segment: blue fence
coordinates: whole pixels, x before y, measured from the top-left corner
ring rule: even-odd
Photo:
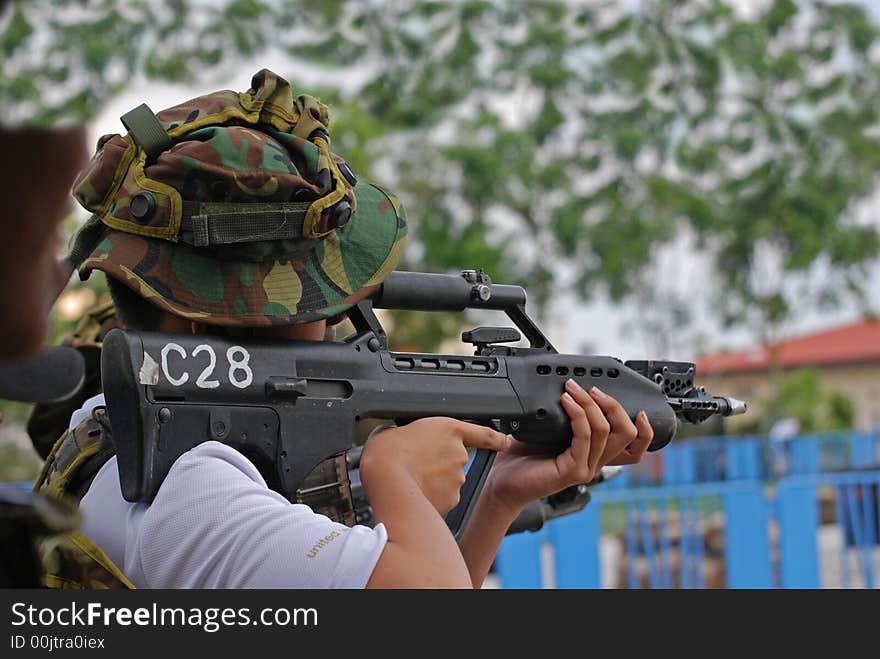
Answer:
[[[496,560],[496,574],[504,588],[596,588],[600,587],[671,588],[877,587],[880,576],[880,439],[877,434],[843,433],[797,438],[777,444],[758,437],[693,440],[669,446],[636,468],[626,468],[620,476],[592,490],[593,500],[582,512],[552,521],[539,531],[506,537]]]
[[[784,441],[773,441],[765,437],[712,437],[682,441],[670,445],[659,452],[648,454],[641,464],[630,467],[607,486],[622,488],[749,479],[772,480],[786,475],[831,472],[855,468],[880,467],[880,442],[878,433],[839,432],[795,437]]]

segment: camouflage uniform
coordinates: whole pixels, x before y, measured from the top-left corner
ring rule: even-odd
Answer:
[[[70,258],[84,280],[96,269],[122,282],[160,309],[201,323],[235,327],[262,327],[307,322],[337,316],[368,295],[398,264],[407,236],[404,210],[395,196],[375,185],[358,181],[346,163],[330,149],[328,108],[310,95],[294,96],[289,83],[265,68],[254,76],[248,92],[221,91],[196,98],[153,115],[144,105],[122,117],[129,134],[102,136],[95,155],[74,184],[74,197],[93,214],[74,238]],[[81,497],[97,469],[112,455],[112,441],[98,411],[57,442],[35,487],[45,492]],[[132,587],[124,576],[95,545],[79,533],[64,544],[78,548],[78,562],[56,557],[51,585],[66,587]],[[335,512],[316,494],[324,481],[338,483],[338,491],[350,497],[343,455],[326,460],[304,484],[301,500],[345,523],[354,523],[351,508]]]

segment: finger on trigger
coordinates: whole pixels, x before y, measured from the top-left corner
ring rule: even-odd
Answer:
[[[469,423],[463,423],[461,427],[461,438],[465,446],[478,449],[487,449],[495,451],[503,451],[509,448],[512,440],[510,436],[496,431],[488,427]]]

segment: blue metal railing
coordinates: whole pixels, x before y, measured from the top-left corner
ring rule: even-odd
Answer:
[[[495,563],[502,588],[536,588],[549,585],[562,588],[628,587],[677,588],[867,587],[880,587],[880,469],[877,433],[836,433],[800,437],[777,444],[760,437],[726,438],[699,445],[700,439],[668,447],[651,459],[663,462],[632,471],[593,489],[593,500],[582,512],[549,522],[541,531],[506,537]],[[616,574],[609,569],[612,558],[622,567]],[[821,512],[819,500],[832,506]],[[603,544],[612,550],[600,553]]]
[[[555,557],[551,581],[556,587],[596,588],[601,586],[601,568],[598,550],[603,516],[607,524],[623,527],[623,548],[627,563],[627,587],[634,588],[646,585],[653,588],[704,587],[705,579],[702,568],[706,550],[702,530],[707,514],[716,510],[725,516],[726,581],[729,587],[772,587],[767,529],[768,517],[762,482],[738,481],[596,492],[590,504],[581,512],[552,521],[537,533],[525,533],[506,538],[495,563],[503,587],[539,588],[549,580],[541,571],[541,546],[550,545]],[[640,562],[646,569],[647,584],[637,574],[635,565]],[[675,540],[670,532],[674,522],[677,528]]]
[[[764,436],[734,436],[695,438],[673,443],[659,452],[647,454],[641,464],[631,467],[606,487],[617,489],[699,482],[712,482],[743,479],[770,480],[793,474],[817,473],[880,465],[880,433],[850,432],[804,435],[782,441],[774,441]]]
[[[820,560],[817,534],[820,518],[817,493],[823,488],[830,488],[833,492],[836,523],[840,530],[838,558],[839,562],[840,587],[847,588],[858,584],[868,588],[875,588],[878,584],[878,543],[880,539],[877,498],[880,490],[880,470],[847,473],[794,475],[781,479],[776,490],[776,504],[780,529],[781,586],[786,587],[818,587],[822,582],[819,570]]]

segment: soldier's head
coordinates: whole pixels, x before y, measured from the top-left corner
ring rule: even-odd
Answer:
[[[104,136],[89,166],[79,176],[73,190],[78,201],[94,214],[76,235],[70,257],[84,279],[93,270],[102,270],[107,276],[121,321],[141,330],[202,331],[301,338],[322,338],[325,324],[368,295],[397,265],[406,237],[405,213],[397,199],[377,186],[357,180],[345,162],[330,150],[328,108],[310,96],[294,97],[289,83],[264,69],[254,76],[248,92],[221,91],[188,101],[154,115],[145,105],[122,117],[129,134]]]

